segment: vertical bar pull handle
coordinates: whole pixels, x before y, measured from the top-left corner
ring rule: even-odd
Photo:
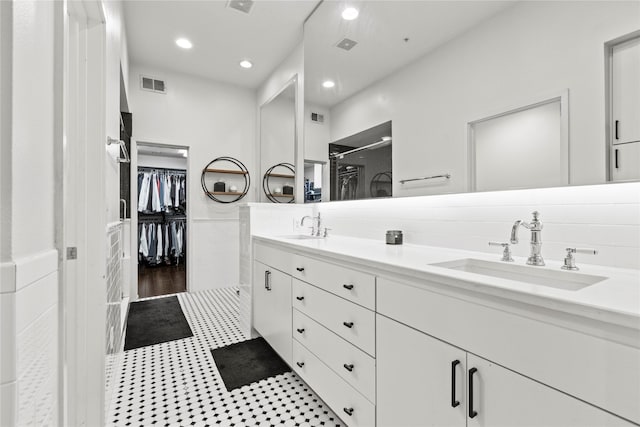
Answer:
[[[619,140],[619,120],[615,120],[615,139],[618,140]]]
[[[270,278],[271,276],[271,272],[267,270],[266,272],[265,270],[265,290],[266,288],[269,292],[271,289],[271,282]]]
[[[451,362],[451,406],[454,408],[460,405],[460,403],[456,398],[456,367],[460,364],[460,360],[455,360]]]
[[[618,154],[619,150],[617,149],[614,150],[615,164],[615,168],[618,169],[619,167],[619,160]]]
[[[468,372],[468,383],[469,391],[468,406],[469,410],[468,414],[469,418],[474,418],[479,414],[474,409],[474,392],[473,375],[477,372],[477,368],[473,367]]]

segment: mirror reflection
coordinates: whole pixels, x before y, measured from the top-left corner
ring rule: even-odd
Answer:
[[[345,141],[380,124],[393,122],[389,194],[394,197],[431,194],[602,183],[608,180],[640,178],[640,137],[634,131],[640,115],[640,2],[630,1],[324,1],[305,24],[305,160],[330,161],[330,199],[373,197],[368,182],[355,189],[338,185],[339,161],[332,156]],[[348,6],[358,10],[357,18],[347,19],[341,15]],[[358,164],[347,161],[348,155],[341,161],[359,174]],[[322,117],[321,124],[312,117]],[[623,126],[627,135],[621,139]]]
[[[329,144],[329,151],[331,174],[330,178],[331,188],[331,200],[351,200],[380,197],[392,197],[392,125],[390,121]]]
[[[262,186],[259,200],[263,202],[284,203],[295,203],[295,170],[294,166],[295,158],[296,130],[296,88],[295,80],[291,80],[277,95],[260,107],[260,175]]]

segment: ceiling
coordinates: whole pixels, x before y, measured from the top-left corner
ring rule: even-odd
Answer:
[[[303,22],[316,6],[320,0],[256,0],[249,14],[227,7],[227,0],[189,1],[176,0],[172,1],[128,0],[123,2],[129,54],[131,62],[189,74],[250,88],[257,88],[302,40]],[[175,40],[182,37],[189,39],[193,44],[192,49],[182,49],[175,45]],[[250,59],[254,65],[251,69],[240,69],[239,62],[244,59]]]
[[[467,1],[437,0],[415,0],[411,1],[395,0],[330,0],[321,4],[305,24],[304,52],[305,56],[305,102],[327,107],[331,107],[380,79],[423,56],[514,4],[513,0],[498,1],[476,0]],[[346,6],[354,6],[359,9],[359,17],[352,21],[346,21],[340,16]],[[338,48],[336,44],[345,37],[358,42],[349,52]],[[320,83],[326,79],[334,80],[336,87],[325,90]]]

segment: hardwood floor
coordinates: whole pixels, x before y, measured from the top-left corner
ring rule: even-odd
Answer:
[[[138,274],[138,292],[139,298],[143,298],[163,295],[177,293],[186,291],[186,269],[184,263],[178,266],[166,266],[144,267],[139,267]]]

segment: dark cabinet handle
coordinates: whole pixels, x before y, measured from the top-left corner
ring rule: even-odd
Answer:
[[[302,267],[298,267],[295,269],[299,272],[303,272],[304,270],[304,268]]]
[[[297,332],[301,334],[306,330],[303,328],[298,328],[297,331]]]
[[[353,284],[343,284],[343,288],[348,289],[346,290],[351,290],[355,287],[354,286]]]
[[[456,398],[456,367],[460,364],[460,360],[455,360],[451,362],[451,406],[454,408],[460,405],[460,403]]]
[[[351,328],[355,325],[354,324],[353,322],[343,322],[343,325],[347,327],[347,328]]]
[[[468,378],[469,396],[468,400],[469,412],[468,414],[469,418],[474,418],[479,414],[474,409],[474,401],[473,399],[474,395],[474,391],[473,376],[477,372],[477,368],[471,368],[468,372]]]
[[[304,362],[296,362],[296,363],[301,369],[304,365]]]
[[[615,120],[615,139],[618,140],[619,140],[619,120]]]
[[[352,416],[352,415],[354,411],[354,409],[352,408],[343,408],[344,411],[347,415]]]
[[[299,301],[303,301],[304,300],[304,296],[298,296],[295,298]]]
[[[354,368],[354,365],[352,364],[344,364],[343,367],[350,372],[352,372]]]
[[[615,164],[615,168],[618,169],[619,167],[618,154],[619,150],[617,149],[614,150]]]
[[[267,270],[266,272],[265,270],[265,290],[266,288],[269,292],[271,289],[271,285],[270,280],[271,272]]]

